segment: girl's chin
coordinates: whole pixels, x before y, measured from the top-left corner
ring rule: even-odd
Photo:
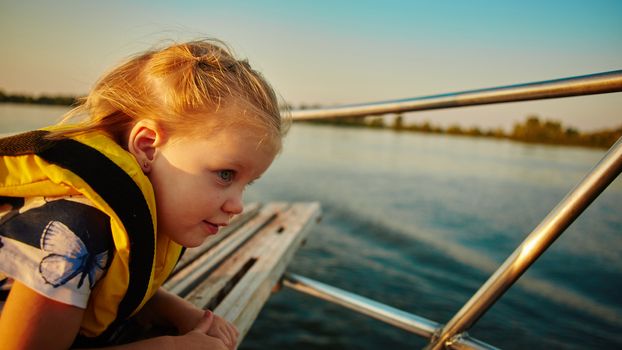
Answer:
[[[184,247],[188,248],[192,248],[200,246],[208,237],[213,234],[206,234],[205,229],[196,229],[184,234],[180,235],[176,234],[172,234],[162,233],[163,234],[176,243]]]

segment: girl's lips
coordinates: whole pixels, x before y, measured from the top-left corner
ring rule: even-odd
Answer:
[[[219,225],[204,220],[203,223],[204,224],[203,226],[209,235],[214,235],[218,233],[219,229]]]

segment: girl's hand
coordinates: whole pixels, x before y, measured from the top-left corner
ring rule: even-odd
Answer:
[[[215,337],[223,341],[223,342],[229,350],[234,350],[237,346],[239,333],[236,327],[232,324],[228,322],[220,316],[213,314],[213,312],[209,310],[205,310],[203,317],[203,319],[200,324],[206,319],[211,319],[213,320],[210,325],[207,329],[207,335]]]
[[[214,326],[215,316],[210,312],[205,312],[202,318],[192,331],[189,332],[182,336],[173,337],[174,342],[173,347],[175,349],[189,350],[198,349],[223,350],[233,349],[230,346],[226,345],[224,341],[220,338],[208,335],[209,330]]]
[[[173,337],[176,341],[179,340],[183,341],[188,340],[197,336],[196,332],[201,331],[204,337],[217,338],[227,347],[224,349],[234,350],[237,346],[239,334],[235,326],[208,310],[201,310],[186,300],[161,288],[160,288],[143,309],[141,313],[147,323],[152,322],[157,324],[170,325],[176,327],[182,336]],[[182,348],[180,344],[180,349],[187,350],[191,349]]]

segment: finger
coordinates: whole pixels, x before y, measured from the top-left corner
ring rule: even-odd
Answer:
[[[239,338],[239,333],[236,326],[231,323],[227,323],[227,327],[230,334],[232,335],[233,339],[237,341],[238,336]]]
[[[198,324],[194,327],[194,330],[199,331],[202,333],[207,333],[211,327],[213,323],[214,319],[214,315],[210,310],[206,310]]]
[[[227,340],[226,344],[229,350],[233,350],[235,348],[236,344],[233,338],[230,337],[230,335],[227,335]]]
[[[210,334],[218,338],[228,347],[230,347],[231,343],[231,338],[227,330],[226,324],[222,323],[216,322],[210,330]]]
[[[237,345],[238,337],[237,332],[234,326],[233,325],[228,323],[227,326],[227,330],[229,334],[230,340],[231,338],[232,349],[234,349]]]
[[[224,326],[221,331],[222,331],[223,335],[226,339],[226,344],[231,350],[235,344],[234,339],[232,336],[232,335],[228,329],[225,324],[225,328]]]
[[[236,327],[233,324],[229,323],[228,325],[228,329],[231,336],[235,344],[236,341],[237,343],[237,339],[239,335],[239,334]]]
[[[220,321],[218,325],[219,325],[218,330],[220,333],[225,339],[225,343],[229,346],[230,344],[232,347],[235,343],[235,338],[230,330],[230,323],[220,316],[216,315],[215,317],[217,317]]]

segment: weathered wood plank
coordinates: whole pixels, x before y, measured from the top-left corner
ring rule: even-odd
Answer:
[[[231,291],[223,301],[214,311],[236,325],[240,331],[240,341],[246,334],[270,295],[273,288],[278,282],[295,253],[306,237],[310,226],[319,217],[319,204],[315,203],[315,206],[296,204],[290,209],[290,214],[283,223],[282,230],[271,233],[282,237],[278,240],[281,244],[267,244],[254,255],[257,261],[239,282],[239,287]]]

